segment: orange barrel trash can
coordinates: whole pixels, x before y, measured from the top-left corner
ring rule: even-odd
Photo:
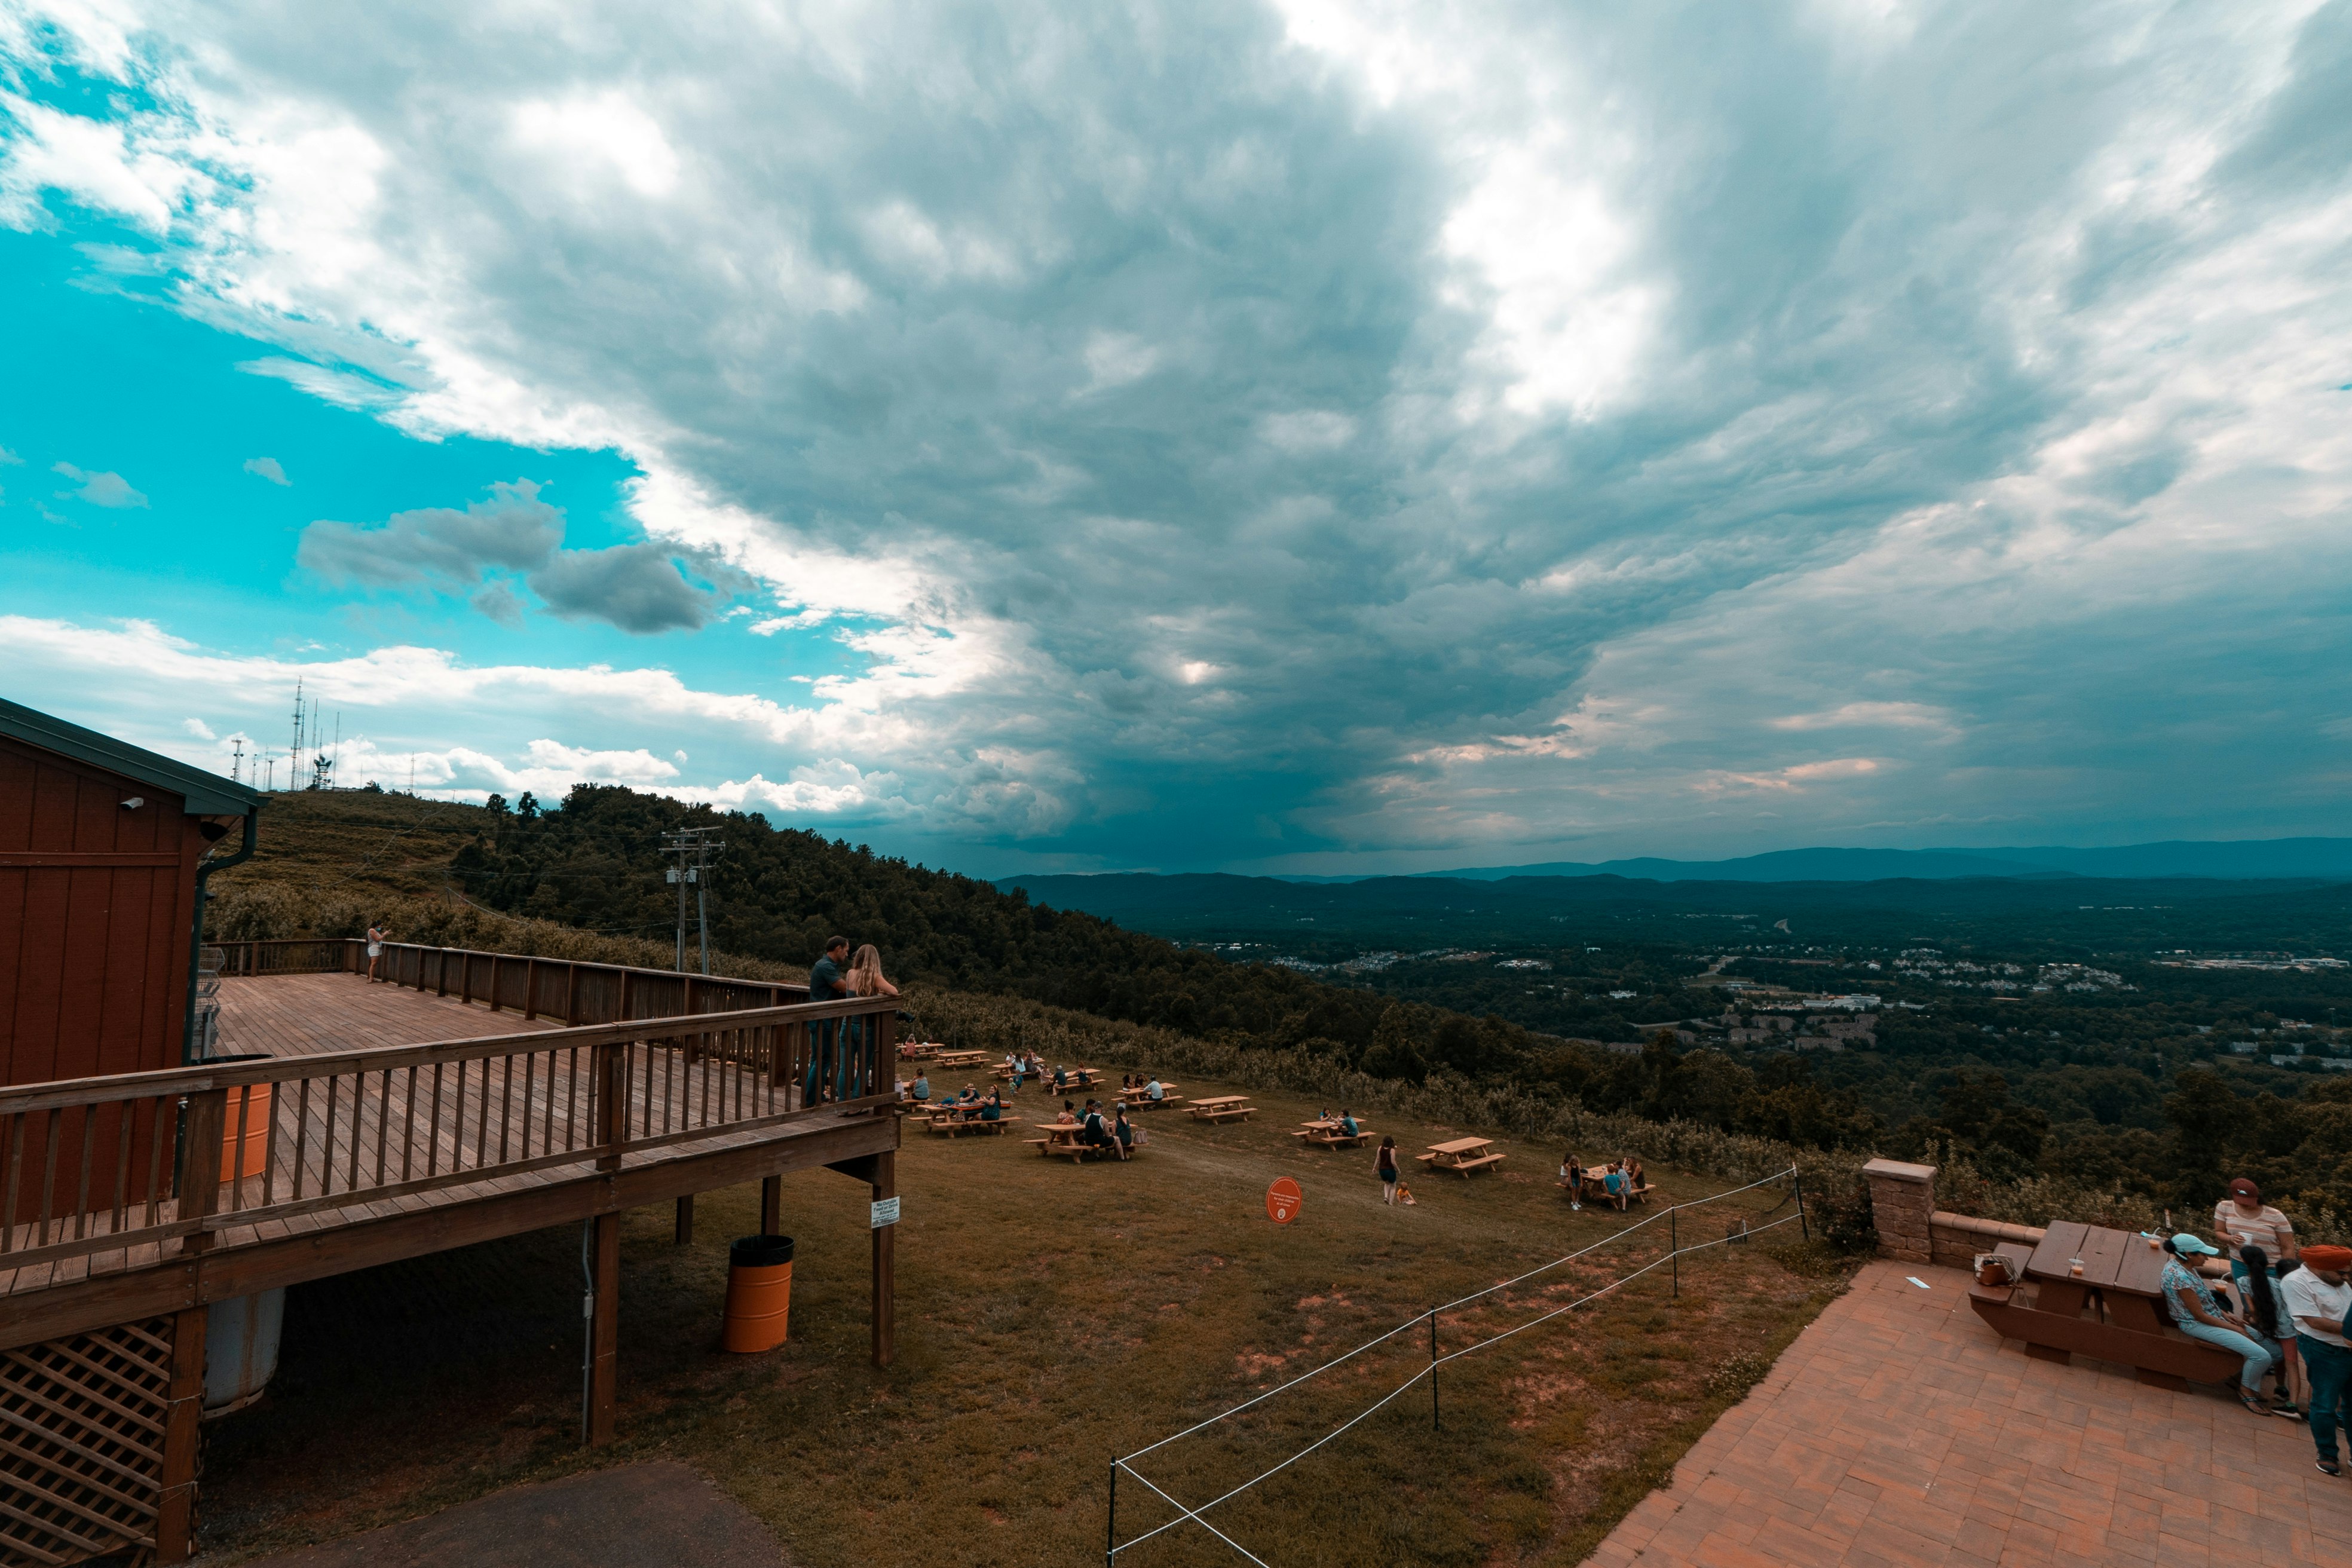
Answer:
[[[732,1352],[761,1352],[786,1340],[794,1241],[790,1237],[761,1235],[738,1238],[730,1244],[730,1264],[722,1336],[722,1350]]]
[[[220,1179],[226,1182],[262,1173],[267,1166],[269,1143],[269,1120],[274,1085],[268,1083],[232,1086],[227,1089],[223,1126]],[[270,1059],[269,1052],[205,1058],[197,1066]],[[240,1117],[244,1124],[240,1138]]]

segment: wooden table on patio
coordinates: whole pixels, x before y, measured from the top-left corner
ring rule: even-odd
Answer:
[[[1506,1156],[1489,1152],[1493,1140],[1486,1138],[1463,1138],[1430,1145],[1427,1152],[1415,1157],[1433,1170],[1441,1169],[1457,1172],[1466,1178],[1475,1170],[1500,1163]]]
[[[2173,1331],[2161,1306],[2161,1275],[2168,1256],[2144,1236],[2063,1220],[2053,1223],[2030,1253],[2015,1243],[1997,1248],[2035,1286],[2031,1306],[2015,1301],[2013,1287],[1970,1287],[1971,1309],[2005,1336],[2023,1340],[2028,1356],[2066,1363],[2075,1352],[2137,1368],[2141,1382],[2179,1389],[2190,1381],[2221,1382],[2234,1379],[2241,1365],[2239,1357]]]

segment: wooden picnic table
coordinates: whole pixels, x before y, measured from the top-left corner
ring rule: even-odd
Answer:
[[[1163,1108],[1171,1104],[1183,1103],[1182,1099],[1172,1092],[1177,1085],[1162,1082],[1162,1096],[1156,1100],[1149,1097],[1142,1087],[1120,1091],[1118,1097],[1119,1102],[1130,1110]]]
[[[974,1049],[943,1050],[937,1053],[935,1058],[940,1067],[954,1068],[961,1068],[980,1066],[989,1059],[988,1053]]]
[[[1063,1155],[1081,1163],[1089,1156],[1117,1158],[1116,1151],[1087,1145],[1080,1141],[1085,1130],[1083,1123],[1040,1122],[1034,1125],[1043,1136],[1024,1141],[1038,1148],[1042,1156]]]
[[[1996,1247],[2033,1288],[2032,1302],[2021,1301],[2017,1287],[1970,1286],[1970,1308],[2005,1336],[2024,1342],[2028,1356],[2066,1363],[2076,1352],[2136,1368],[2140,1382],[2182,1390],[2189,1381],[2223,1382],[2235,1378],[2242,1365],[2239,1357],[2176,1331],[2161,1301],[2161,1272],[2169,1257],[2143,1236],[2073,1222],[2053,1222],[2031,1251],[2019,1243]]]
[[[1024,1078],[1051,1089],[1090,1089],[1098,1086],[1100,1075],[1096,1068],[1066,1068],[1065,1082],[1060,1087],[1054,1084],[1052,1069],[1037,1073],[1024,1073]],[[996,1071],[996,1077],[1010,1080],[1011,1071],[1000,1065]]]
[[[942,1044],[938,1042],[905,1042],[898,1047],[899,1056],[905,1059],[927,1059],[937,1057],[948,1048]]]
[[[927,1117],[926,1123],[931,1131],[952,1137],[970,1131],[994,1132],[1020,1122],[1021,1118],[1005,1116],[990,1119],[979,1114],[966,1116],[959,1110],[935,1113]]]
[[[1217,1122],[1231,1119],[1245,1120],[1255,1113],[1256,1108],[1247,1103],[1249,1097],[1244,1095],[1194,1098],[1190,1103],[1190,1114],[1195,1119]]]
[[[1302,1122],[1300,1130],[1291,1134],[1304,1142],[1336,1148],[1360,1145],[1370,1137],[1371,1130],[1359,1123],[1357,1131],[1351,1134],[1343,1131],[1343,1123],[1336,1119],[1318,1119]]]
[[[1417,1156],[1417,1160],[1432,1168],[1456,1171],[1467,1177],[1476,1170],[1502,1163],[1506,1156],[1488,1152],[1493,1140],[1484,1138],[1462,1138],[1428,1146],[1428,1152]]]

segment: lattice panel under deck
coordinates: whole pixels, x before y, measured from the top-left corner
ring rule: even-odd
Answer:
[[[172,1321],[168,1316],[0,1352],[0,1566],[71,1563],[131,1548],[152,1550],[163,1474],[163,1449],[172,1364]]]

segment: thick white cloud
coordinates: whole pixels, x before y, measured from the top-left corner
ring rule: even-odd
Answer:
[[[632,506],[656,541],[748,574],[781,606],[752,630],[847,639],[863,667],[776,698],[678,693],[775,748],[731,777],[777,805],[1169,865],[1346,849],[1448,858],[1591,840],[1650,850],[1776,842],[2126,832],[2317,830],[2346,769],[2343,690],[2352,211],[2345,121],[2352,8],[1789,5],[1710,13],[1542,4],[896,7],[460,6],[89,5],[0,26],[19,73],[1,91],[0,216],[27,226],[86,208],[146,235],[181,278],[185,310],[276,344],[268,373],[417,432],[624,448],[644,468]],[[531,585],[656,627],[699,615],[625,550]],[[371,690],[418,673],[506,693],[637,689],[642,671],[489,676],[387,648],[326,677]],[[135,86],[102,120],[41,89],[46,71]],[[636,751],[627,736],[528,722],[602,753]],[[510,617],[520,601],[476,568],[484,609]],[[313,535],[354,574],[363,538]]]

